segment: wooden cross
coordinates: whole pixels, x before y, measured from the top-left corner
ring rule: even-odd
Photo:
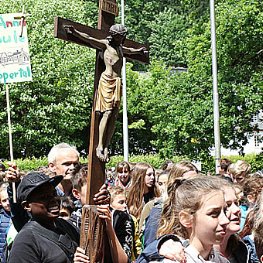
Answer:
[[[96,49],[96,61],[94,87],[93,104],[91,117],[90,136],[88,167],[87,189],[86,198],[86,203],[90,205],[94,205],[93,197],[98,191],[105,181],[105,162],[103,162],[96,156],[96,149],[98,142],[99,116],[95,110],[95,100],[100,77],[105,68],[104,62],[100,55],[100,50]],[[115,0],[100,0],[98,23],[98,30],[66,19],[55,17],[55,30],[54,34],[56,38],[86,46],[93,48],[93,47],[89,42],[81,40],[73,35],[67,33],[64,26],[72,26],[79,31],[85,33],[94,38],[99,39],[105,39],[109,34],[109,29],[114,23],[115,17],[119,11]],[[149,57],[148,53],[143,54],[130,54],[124,51],[123,54],[128,60],[135,60],[144,63],[149,63]],[[126,39],[123,46],[134,49],[145,48],[146,50],[146,46],[131,40]],[[94,263],[100,261],[100,259],[96,259],[95,255]],[[84,230],[84,225],[82,220],[82,225]],[[99,227],[95,228],[101,228],[99,223]],[[92,258],[89,259],[93,262]]]

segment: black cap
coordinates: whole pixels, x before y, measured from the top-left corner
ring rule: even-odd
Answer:
[[[49,183],[55,187],[56,186],[62,181],[63,177],[62,175],[58,176],[52,177],[51,178],[43,173],[39,172],[30,172],[24,177],[18,187],[17,192],[17,197],[19,202],[21,202],[26,201],[31,192],[42,185],[46,183]]]

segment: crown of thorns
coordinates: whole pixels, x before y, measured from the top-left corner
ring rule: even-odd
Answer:
[[[111,35],[115,35],[117,34],[125,36],[127,33],[127,28],[124,26],[120,24],[114,24],[116,25],[111,26],[109,31]]]

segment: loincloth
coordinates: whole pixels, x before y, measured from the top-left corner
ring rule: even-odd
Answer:
[[[114,107],[118,107],[120,103],[121,95],[121,78],[119,77],[114,78],[108,76],[103,72],[101,75],[99,82],[96,96],[95,107],[95,111],[97,111],[104,112],[108,110],[112,110]]]

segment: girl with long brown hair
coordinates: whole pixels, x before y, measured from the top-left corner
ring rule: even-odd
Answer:
[[[138,162],[134,167],[132,171],[132,184],[129,191],[127,200],[127,204],[130,212],[133,215],[139,220],[140,216],[143,206],[149,201],[156,197],[159,197],[159,192],[157,187],[155,183],[155,172],[153,167],[149,164],[141,162]]]

